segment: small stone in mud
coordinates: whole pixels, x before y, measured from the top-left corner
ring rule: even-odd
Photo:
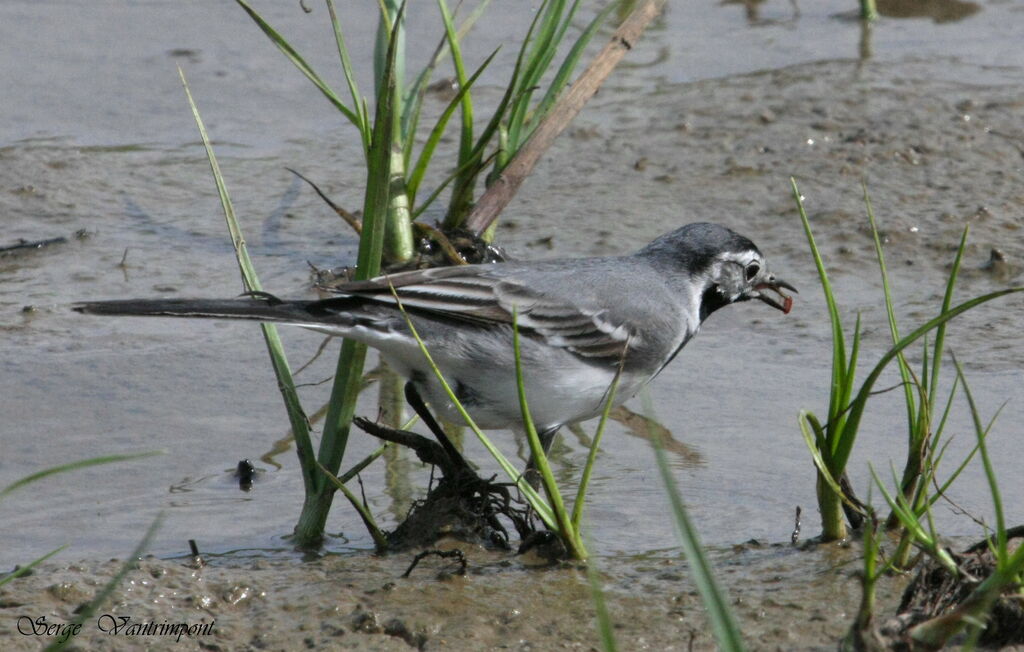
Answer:
[[[52,585],[48,588],[48,592],[55,598],[65,603],[80,602],[87,600],[92,596],[76,584],[68,582],[60,582],[62,583]]]
[[[353,631],[368,633],[380,633],[382,629],[378,622],[378,618],[376,614],[372,612],[364,611],[360,610],[353,614],[351,620],[351,624]]]
[[[384,625],[383,629],[384,633],[393,636],[400,638],[413,647],[418,648],[422,648],[426,642],[427,638],[423,633],[415,633],[400,619],[394,618],[387,621]]]

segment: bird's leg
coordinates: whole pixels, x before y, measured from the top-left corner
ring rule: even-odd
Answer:
[[[524,474],[529,485],[536,490],[540,488],[541,477],[537,469],[536,460],[534,456],[531,452]],[[538,433],[543,454],[547,455],[553,443],[554,438],[561,426],[555,426]]]
[[[464,458],[445,433],[439,424],[430,412],[422,398],[412,382],[406,382],[404,389],[405,397],[408,403],[436,438],[454,465],[462,469],[472,472],[471,468]]]

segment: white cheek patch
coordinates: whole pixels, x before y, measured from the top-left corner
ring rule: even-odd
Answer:
[[[764,263],[763,258],[756,252],[751,250],[739,253],[733,253],[721,254],[717,259],[723,263],[733,263],[741,265],[744,268],[752,262],[756,262],[763,267]]]
[[[763,257],[753,250],[741,252],[729,252],[718,255],[710,269],[711,278],[717,280],[721,292],[732,302],[738,300],[746,289],[745,285],[744,270],[753,262],[763,268],[764,262]]]

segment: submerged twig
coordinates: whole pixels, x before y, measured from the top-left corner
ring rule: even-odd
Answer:
[[[54,245],[67,243],[68,241],[66,237],[61,236],[42,240],[30,241],[20,239],[14,244],[0,247],[0,255],[6,255],[18,252],[37,250],[43,249]]]
[[[311,186],[321,199],[331,207],[355,232],[359,236],[362,232],[362,222],[356,215],[337,205],[311,180],[292,168],[286,167],[287,170]]]

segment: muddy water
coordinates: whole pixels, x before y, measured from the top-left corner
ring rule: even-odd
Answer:
[[[160,556],[182,555],[190,538],[212,554],[225,583],[264,582],[270,604],[296,605],[282,586],[328,570],[296,564],[286,541],[301,503],[301,484],[292,449],[277,444],[288,429],[260,339],[251,325],[81,318],[66,309],[74,299],[136,296],[225,296],[240,290],[209,175],[173,66],[183,65],[213,136],[264,285],[279,295],[300,296],[307,291],[307,261],[322,267],[352,261],[355,242],[315,196],[283,170],[288,165],[317,180],[342,204],[357,209],[362,178],[353,134],[234,8],[101,2],[88,13],[44,3],[10,3],[0,9],[0,40],[18,55],[0,57],[0,79],[20,92],[0,102],[0,196],[5,244],[65,236],[67,242],[40,251],[0,257],[0,401],[0,486],[45,466],[106,453],[164,450],[160,457],[55,477],[4,500],[0,565],[5,568],[70,542],[61,559],[101,559],[129,552],[157,511],[167,516],[151,551]],[[805,507],[804,532],[816,531],[812,470],[796,426],[798,409],[824,410],[828,380],[829,338],[823,303],[788,189],[789,175],[797,176],[849,326],[859,310],[865,323],[864,361],[880,355],[889,338],[859,184],[866,179],[885,238],[897,305],[906,331],[935,313],[955,243],[968,223],[972,231],[959,296],[964,298],[1023,282],[1024,158],[1021,9],[1012,4],[931,3],[932,15],[880,21],[867,32],[842,16],[848,3],[828,2],[795,10],[788,3],[673,7],[550,153],[505,216],[504,243],[519,258],[622,253],[688,220],[712,220],[731,226],[757,241],[779,274],[803,290],[792,314],[784,316],[745,304],[717,314],[651,388],[658,417],[680,442],[674,470],[705,542],[723,547],[751,539],[787,541],[795,505]],[[588,511],[591,540],[624,611],[647,590],[664,597],[692,591],[677,567],[656,591],[676,542],[648,445],[617,424],[606,437]],[[986,418],[1006,402],[990,442],[1005,497],[1024,494],[1020,465],[1023,300],[1006,299],[966,315],[949,336]],[[868,461],[880,470],[903,461],[904,415],[896,392],[876,398],[851,463],[856,487],[868,490]],[[428,471],[401,456],[364,473],[368,498],[387,527],[424,488]],[[287,3],[267,8],[271,17],[299,42],[316,44],[309,57],[326,69],[333,57],[321,10],[309,16]],[[329,521],[331,553],[365,550],[371,544],[352,512],[339,507]],[[983,476],[974,468],[954,486],[956,504],[979,518],[992,519]],[[738,590],[736,574],[770,581],[776,558],[765,552],[762,564],[721,551],[728,584]],[[377,572],[359,591],[385,584],[404,570],[360,556],[339,562],[348,573]],[[585,458],[586,446],[566,432],[554,455],[563,478],[571,482]],[[302,373],[309,410],[325,401],[330,354]],[[513,13],[483,26],[470,54],[484,52],[526,13]],[[802,576],[839,572],[840,563],[796,556],[787,595]],[[313,334],[287,332],[289,355],[296,364],[313,355],[321,340]],[[958,436],[947,459],[966,452],[972,437],[961,400],[948,428]],[[943,532],[974,535],[977,525],[945,505],[936,514]],[[253,491],[240,492],[230,470],[245,457],[260,469]],[[352,49],[365,52],[373,22],[361,13],[351,19]],[[260,579],[232,575],[248,554],[259,558]],[[823,643],[845,626],[844,615],[803,641]],[[507,61],[481,89],[481,102],[493,101]],[[526,571],[499,580],[532,593]],[[1021,502],[1006,500],[1009,521],[1024,522]],[[436,25],[424,17],[413,40],[426,41]],[[372,442],[356,437],[350,460],[372,449]],[[178,562],[153,562],[170,577],[183,573]],[[88,587],[95,564],[88,562],[74,581]],[[502,437],[509,455],[523,452],[512,434]],[[471,456],[488,468],[483,450],[467,441]],[[584,610],[585,581],[573,581]],[[819,622],[806,608],[793,620]],[[363,413],[377,411],[369,395]]]

